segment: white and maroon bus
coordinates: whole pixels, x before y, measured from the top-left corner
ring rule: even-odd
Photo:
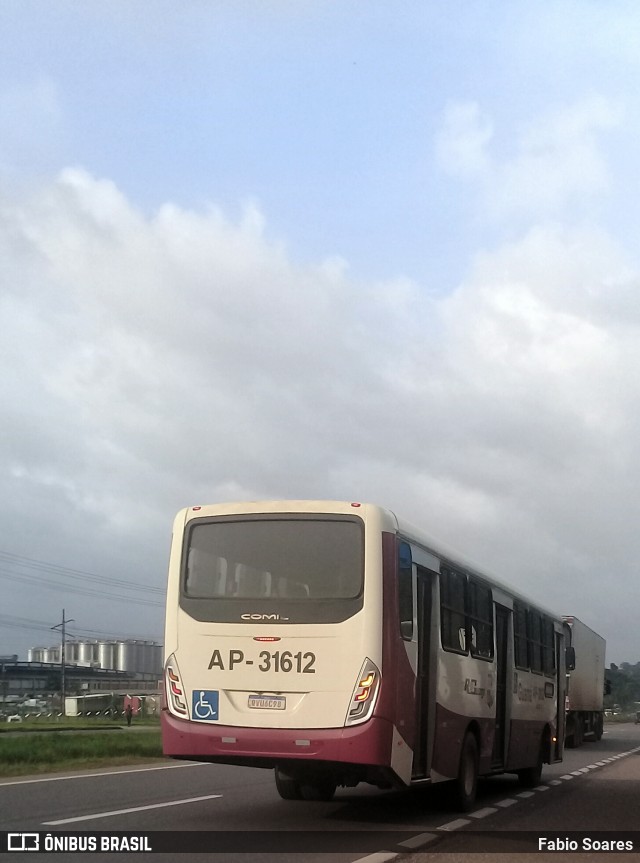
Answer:
[[[277,790],[284,799],[330,800],[337,787],[366,782],[385,788],[449,781],[461,809],[473,806],[478,776],[515,772],[523,784],[538,783],[543,763],[562,759],[565,673],[563,621],[501,583],[436,548],[431,541],[380,507],[362,503],[315,501],[273,501],[191,507],[180,512],[175,519],[168,583],[165,646],[165,695],[162,716],[164,754],[174,758],[273,768]]]

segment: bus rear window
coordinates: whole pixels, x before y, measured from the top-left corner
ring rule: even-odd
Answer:
[[[253,599],[322,600],[350,599],[361,595],[363,583],[363,531],[361,521],[318,518],[279,518],[255,518],[243,520],[221,519],[194,524],[189,531],[183,578],[183,595],[192,598],[223,600]]]

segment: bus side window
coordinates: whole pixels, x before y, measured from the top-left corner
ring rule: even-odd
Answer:
[[[529,662],[531,670],[539,673],[543,671],[542,621],[541,615],[535,611],[529,610],[527,613],[527,624],[529,655]]]
[[[516,667],[524,670],[529,668],[527,644],[526,609],[517,603],[514,603],[514,639],[515,661]]]
[[[542,618],[543,627],[543,669],[546,675],[554,675],[556,670],[555,653],[555,639],[553,621],[545,617]]]
[[[467,603],[466,594],[467,580],[465,574],[443,567],[440,576],[440,598],[442,645],[445,650],[461,653],[468,653],[468,649],[466,633],[466,611]]]
[[[491,589],[471,579],[469,579],[469,617],[471,624],[471,652],[473,656],[490,660],[493,656],[493,607]]]
[[[411,546],[406,542],[400,541],[398,545],[398,598],[401,636],[405,640],[410,641],[413,636],[413,595]]]

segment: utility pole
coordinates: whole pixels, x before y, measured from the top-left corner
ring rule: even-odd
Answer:
[[[65,670],[66,660],[65,655],[66,633],[66,624],[70,622],[74,622],[74,619],[65,619],[65,608],[62,611],[62,622],[50,628],[53,630],[61,629],[61,703],[62,717],[66,716],[66,679]]]

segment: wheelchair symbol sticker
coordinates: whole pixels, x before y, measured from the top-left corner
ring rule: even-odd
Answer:
[[[195,690],[192,693],[192,718],[202,720],[219,720],[219,691]]]

